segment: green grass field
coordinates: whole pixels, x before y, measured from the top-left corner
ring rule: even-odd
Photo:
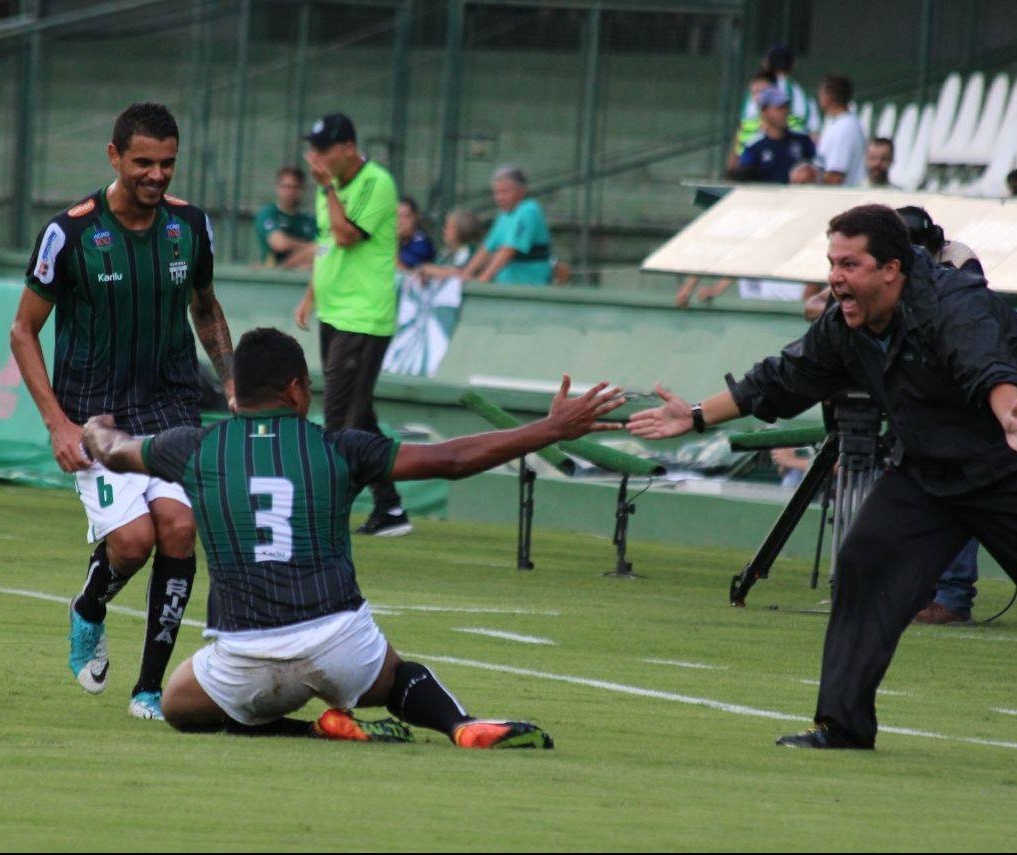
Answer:
[[[1017,792],[1017,612],[987,626],[912,629],[906,634],[878,701],[882,731],[876,752],[814,752],[777,749],[773,738],[802,728],[813,710],[824,622],[804,564],[778,562],[772,579],[756,585],[744,610],[727,606],[727,582],[749,557],[736,552],[701,552],[639,542],[637,516],[629,552],[642,579],[603,578],[615,561],[609,539],[536,532],[533,573],[516,571],[514,528],[422,521],[409,539],[356,541],[359,580],[396,649],[428,663],[475,715],[532,718],[555,736],[552,752],[471,752],[456,750],[440,735],[419,731],[413,746],[177,735],[163,724],[132,719],[125,714],[143,634],[144,576],[125,589],[107,620],[111,661],[109,688],[97,698],[80,691],[66,667],[66,598],[80,586],[86,555],[83,516],[74,493],[2,486],[0,490],[0,670],[0,849],[7,851],[567,851],[1014,851],[1012,804]],[[1011,596],[1009,582],[984,581],[975,616],[995,613]],[[198,627],[182,628],[174,665],[202,644]],[[188,618],[200,622],[206,584],[201,570]]]

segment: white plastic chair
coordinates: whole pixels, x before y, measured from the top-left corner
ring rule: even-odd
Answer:
[[[890,183],[904,190],[916,191],[924,179],[928,163],[928,154],[935,117],[935,107],[928,103],[922,110],[909,154],[906,159],[895,151],[895,159],[889,173]]]
[[[994,146],[992,158],[981,177],[963,189],[966,195],[989,197],[1002,197],[1008,195],[1005,180],[1007,174],[1013,169],[1017,152],[1017,86],[1013,86]]]
[[[883,106],[878,119],[874,136],[888,138],[893,138],[897,120],[897,106],[893,103],[889,103]]]
[[[861,105],[857,112],[858,118],[867,140],[871,138],[871,127],[874,107],[871,101],[867,101]]]
[[[894,151],[894,161],[909,162],[917,133],[919,114],[918,105],[910,102],[901,112],[893,137]]]
[[[962,87],[961,79],[958,73],[951,73],[946,79],[940,90],[935,109],[935,114],[928,154],[928,163],[939,163],[945,145],[949,137],[957,113]]]
[[[985,100],[977,126],[965,154],[965,163],[975,165],[987,166],[991,159],[995,143],[998,136],[1006,107],[1010,83],[1006,74],[1000,72],[993,80]]]
[[[974,72],[968,78],[954,124],[937,162],[946,165],[957,165],[967,163],[967,152],[973,138],[982,106],[982,98],[984,91],[984,73]]]

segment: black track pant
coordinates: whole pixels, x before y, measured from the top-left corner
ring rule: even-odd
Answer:
[[[906,475],[891,470],[877,480],[848,531],[838,557],[832,611],[825,642],[816,723],[824,723],[867,746],[874,744],[876,734],[875,695],[902,635],[916,613],[926,604],[938,578],[972,534],[983,544],[1004,569],[1017,582],[1017,476],[1009,476],[992,485],[957,496],[931,497]]]
[[[325,429],[354,428],[374,433],[380,433],[373,405],[374,389],[390,338],[337,330],[326,323],[319,323],[321,362],[325,381],[324,396]],[[383,481],[370,484],[376,508],[385,509],[401,505],[401,498],[391,482]]]

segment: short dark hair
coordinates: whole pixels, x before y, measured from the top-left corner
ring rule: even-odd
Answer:
[[[293,165],[284,165],[277,170],[276,177],[277,182],[287,175],[290,176],[302,185],[306,183],[306,175],[301,167]]]
[[[403,195],[399,200],[400,204],[405,204],[415,216],[420,214],[419,207],[414,197],[407,195]]]
[[[293,337],[275,328],[257,328],[246,332],[242,335],[234,351],[234,370],[235,392],[238,403],[247,405],[258,404],[276,397],[295,379],[301,379],[308,376],[308,368],[302,347]]]
[[[777,77],[773,72],[765,68],[761,68],[754,73],[750,79],[750,83],[759,80],[764,80],[771,85],[777,85]]]
[[[765,67],[775,73],[782,72],[789,72],[793,69],[794,63],[794,56],[792,51],[787,45],[779,44],[771,47],[765,56],[764,63]]]
[[[173,138],[179,141],[179,130],[175,119],[164,104],[153,102],[133,103],[120,113],[114,122],[111,142],[120,154],[125,153],[134,135],[150,137],[160,141],[169,138]]]
[[[842,106],[848,106],[854,95],[853,83],[848,77],[835,74],[829,74],[822,79],[821,86],[834,102]]]
[[[889,147],[890,153],[892,158],[895,152],[893,139],[885,137],[874,137],[869,140],[869,145],[880,145]]]
[[[863,235],[867,238],[867,250],[881,266],[893,259],[899,260],[902,272],[906,275],[910,271],[914,255],[907,228],[903,220],[895,210],[887,206],[874,204],[856,206],[830,219],[827,236],[837,232],[848,237]]]

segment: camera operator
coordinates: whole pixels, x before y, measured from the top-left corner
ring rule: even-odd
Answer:
[[[889,466],[865,498],[838,552],[832,611],[827,629],[814,729],[778,739],[778,745],[813,749],[873,749],[876,737],[875,695],[905,629],[927,601],[928,593],[948,563],[973,535],[986,547],[1009,576],[1017,582],[1017,315],[978,275],[936,264],[924,249],[912,246],[902,217],[890,207],[864,204],[832,218],[828,230],[829,281],[834,300],[801,338],[755,366],[730,388],[694,405],[658,386],[663,405],[633,414],[627,426],[634,435],[654,440],[675,436],[750,414],[767,421],[792,417],[843,389],[860,386],[885,413],[896,441]]]

